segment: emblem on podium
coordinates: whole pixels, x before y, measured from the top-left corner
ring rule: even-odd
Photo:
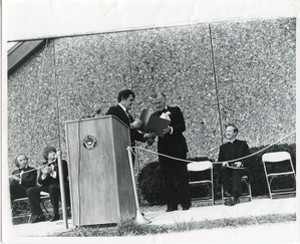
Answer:
[[[97,141],[95,137],[90,135],[87,135],[83,140],[83,145],[86,149],[91,150],[92,150],[96,147],[97,143]]]

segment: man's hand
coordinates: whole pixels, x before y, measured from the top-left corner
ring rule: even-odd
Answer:
[[[41,171],[44,175],[47,175],[51,173],[52,171],[51,167],[47,166],[46,166],[42,168]]]
[[[143,137],[144,137],[145,140],[147,140],[151,138],[154,139],[156,137],[156,133],[154,132],[148,132],[150,133],[145,133]]]
[[[163,134],[166,134],[171,132],[171,130],[172,130],[170,126],[166,127],[168,128],[163,129]]]
[[[149,146],[150,146],[154,143],[156,135],[156,133],[154,132],[148,132],[150,133],[146,133],[144,134],[144,138]]]
[[[12,175],[10,176],[9,177],[10,180],[14,180],[18,181],[21,179],[15,175]]]
[[[147,140],[147,144],[150,146],[155,142],[155,138],[150,138]]]
[[[130,128],[133,129],[137,129],[141,127],[143,123],[142,120],[138,119],[135,120],[135,121],[130,124]]]
[[[224,162],[223,161],[222,166],[227,167],[229,166],[228,162]]]
[[[239,161],[234,163],[235,167],[239,167],[237,168],[243,167],[242,162]]]

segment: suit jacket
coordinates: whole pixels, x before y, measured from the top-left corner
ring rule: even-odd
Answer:
[[[250,155],[250,152],[249,147],[246,141],[239,140],[235,140],[233,143],[229,142],[226,143],[220,146],[219,156],[218,161],[227,161],[242,157],[249,155]],[[247,167],[249,163],[249,160],[245,159],[243,160],[238,160],[242,162],[245,167]]]
[[[59,179],[58,160],[57,160],[53,163],[48,165],[49,166],[54,165],[54,170],[56,173],[56,178],[54,178],[49,175],[46,176],[46,178],[42,179],[42,173],[39,175],[38,182],[41,185],[47,187],[51,185],[59,185]],[[62,160],[63,172],[63,181],[64,183],[68,183],[68,166],[66,161],[64,160]],[[47,165],[48,164],[48,162],[44,162],[43,165]]]
[[[126,113],[122,108],[122,107],[118,105],[116,106],[110,107],[106,114],[109,115],[113,115],[117,117],[122,121],[130,128],[130,123],[134,121],[133,117],[129,114],[129,118]],[[135,140],[140,141],[145,141],[143,137],[143,134],[138,131],[139,130],[134,129],[130,129],[131,143],[132,146],[136,145],[135,144]]]
[[[184,118],[182,113],[179,107],[169,107],[168,105],[167,109],[170,113],[169,117],[170,117],[171,120],[170,125],[173,129],[173,133],[171,134],[169,133],[164,135],[164,137],[159,137],[158,144],[158,152],[161,153],[175,156],[185,154],[188,152],[188,149],[185,137],[183,136],[182,132],[184,132],[186,128]],[[158,111],[153,114],[159,117],[161,113],[162,112]]]
[[[21,186],[27,187],[27,188],[36,186],[37,182],[37,170],[34,168],[27,165],[27,167],[22,171],[24,172],[21,177]],[[21,169],[17,169],[11,174],[15,175],[20,176],[20,174],[22,170]],[[29,171],[31,172],[28,172]]]

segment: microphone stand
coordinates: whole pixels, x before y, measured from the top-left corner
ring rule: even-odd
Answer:
[[[64,223],[65,224],[65,228],[68,229],[67,211],[66,208],[66,200],[64,184],[63,171],[63,167],[62,162],[61,153],[59,150],[57,153],[58,162],[59,178],[59,183],[61,195],[62,210]]]

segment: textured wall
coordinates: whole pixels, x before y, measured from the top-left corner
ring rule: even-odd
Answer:
[[[141,108],[150,106],[149,94],[158,88],[166,92],[170,104],[180,106],[185,116],[187,128],[185,134],[190,150],[189,157],[206,156],[216,159],[222,138],[220,123],[235,122],[240,129],[240,138],[247,140],[251,147],[270,144],[294,130],[296,121],[295,112],[296,83],[295,48],[296,20],[290,19],[278,19],[215,23],[101,34],[56,39],[49,42],[45,48],[36,53],[20,68],[10,76],[8,81],[9,163],[20,152],[30,153],[32,164],[38,165],[42,159],[42,150],[47,145],[53,145],[57,147],[60,141],[64,154],[66,151],[64,125],[65,120],[73,120],[92,113],[101,106],[104,114],[108,107],[116,103],[116,97],[119,90],[126,87],[132,88],[136,93],[136,104],[132,112],[137,116]],[[157,158],[139,153],[140,163],[143,164]],[[214,79],[212,53],[214,56],[217,84]],[[295,137],[291,136],[282,142],[295,143]],[[56,83],[59,90],[56,94]],[[60,125],[58,134],[58,120]]]
[[[223,122],[234,121],[244,133],[243,137],[250,141],[251,146],[259,146],[268,144],[278,139],[295,130],[296,92],[296,59],[295,52],[296,50],[295,23],[294,19],[279,20],[269,21],[254,21],[234,23],[222,23],[212,25],[213,39],[215,53],[216,67],[216,72],[218,79],[218,88],[221,111],[221,117]],[[291,137],[284,141],[290,143],[295,142],[295,137]]]

